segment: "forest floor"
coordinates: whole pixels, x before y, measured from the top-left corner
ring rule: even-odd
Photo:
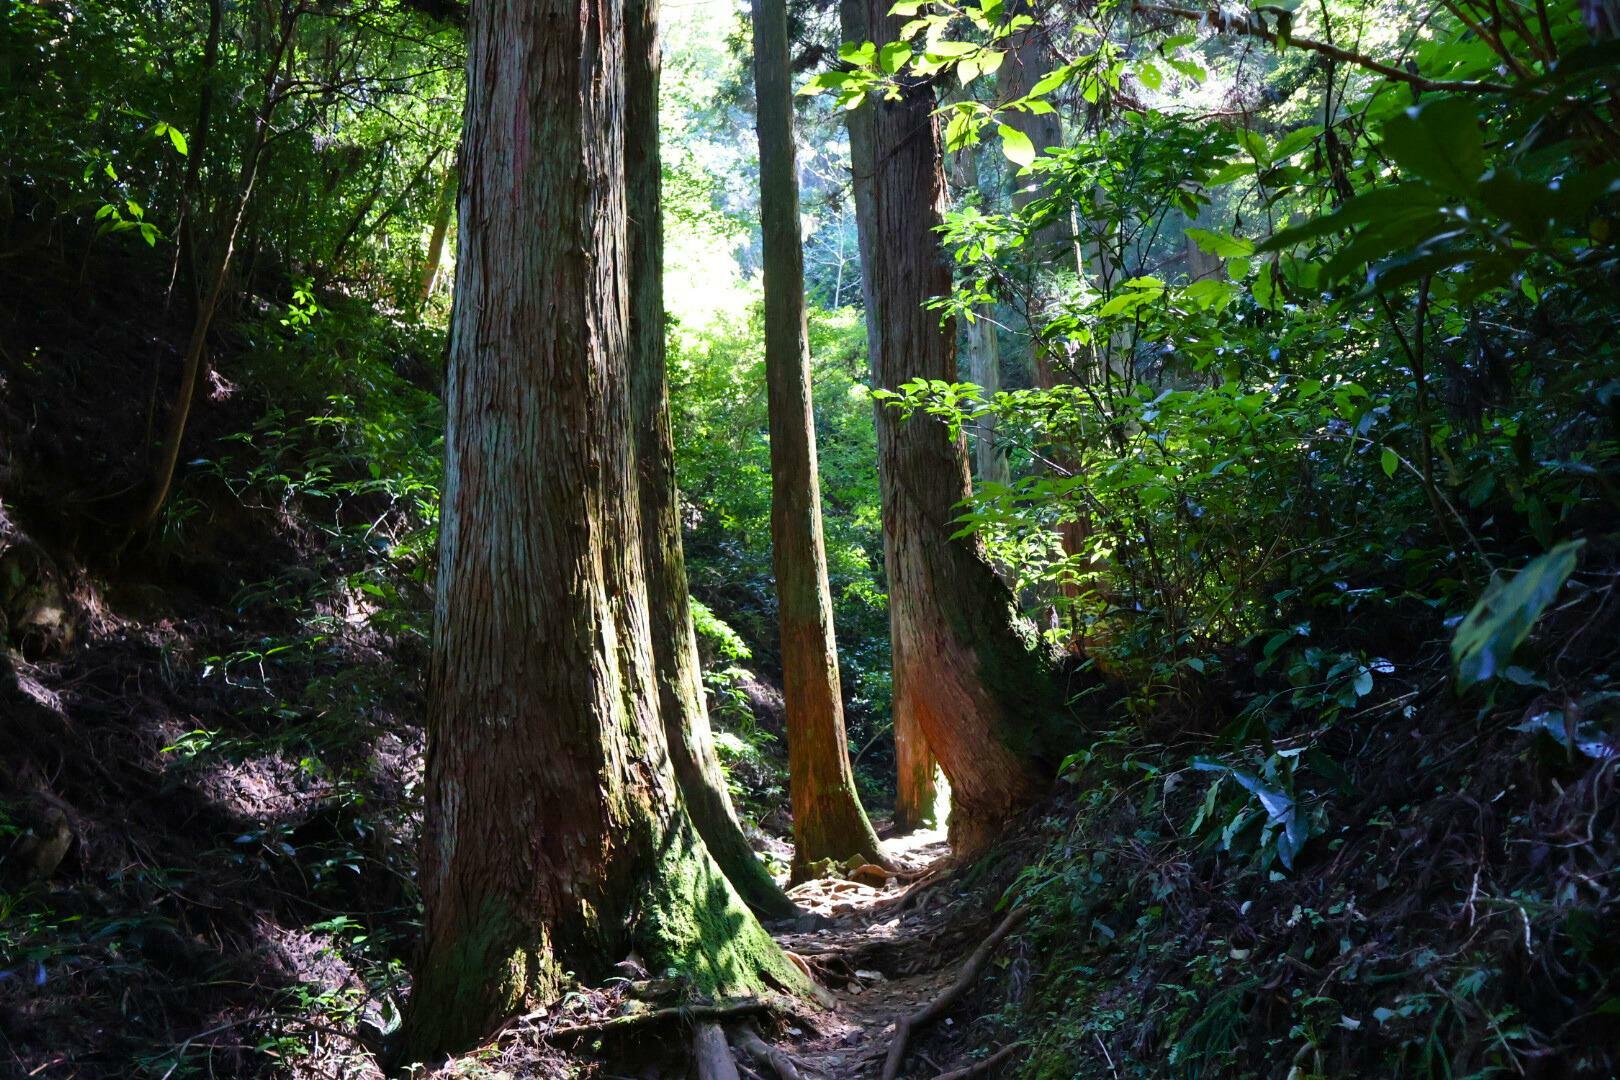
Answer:
[[[780,1044],[808,1074],[829,1077],[876,1075],[899,1020],[931,1002],[955,979],[964,941],[964,930],[980,920],[966,910],[982,903],[974,894],[954,894],[944,862],[949,856],[943,832],[922,832],[885,841],[885,850],[901,873],[878,888],[840,879],[820,879],[800,885],[789,893],[806,910],[831,922],[820,929],[777,934],[783,948],[804,959],[823,984],[830,986],[835,1005],[819,1032]],[[949,1020],[941,1026],[949,1033],[958,1025]]]
[[[129,479],[116,459],[145,432],[152,368],[174,364],[181,328],[156,325],[133,337],[144,299],[107,285],[86,292],[42,276],[5,274],[10,296],[0,307],[0,421],[0,569],[30,586],[27,596],[3,589],[7,609],[59,613],[46,635],[11,625],[0,650],[0,1076],[64,1078],[313,1077],[358,1080],[381,1075],[355,1032],[368,1020],[384,1026],[406,995],[416,915],[413,883],[426,635],[408,616],[426,601],[399,578],[388,579],[389,608],[375,594],[374,552],[342,541],[342,529],[395,529],[390,507],[371,496],[269,500],[229,487],[202,463],[182,493],[173,536],[116,550],[111,500]],[[761,1032],[801,1064],[806,1077],[873,1076],[899,1018],[932,998],[991,927],[1004,876],[943,872],[944,837],[925,832],[887,840],[897,873],[879,886],[825,878],[795,891],[807,915],[779,936],[818,975],[834,1006],[762,1023]],[[653,1051],[637,1075],[685,1075],[685,1041],[664,1030],[650,1047],[569,1045],[567,1054],[512,1030],[502,1042],[452,1063],[442,1075],[462,1077],[620,1075],[614,1054]],[[217,447],[254,428],[262,404],[219,384],[199,417],[199,442]],[[918,1036],[908,1075],[930,1076],[974,1048],[960,1019],[944,1020]],[[584,988],[553,1013],[599,1012],[613,994]],[[784,841],[763,834],[758,841],[780,857]]]
[[[781,1002],[725,1025],[733,1046],[733,1060],[743,1080],[840,1080],[879,1076],[901,1023],[941,997],[958,981],[965,961],[998,918],[988,909],[995,899],[982,882],[972,886],[950,861],[944,832],[925,830],[884,842],[894,872],[879,886],[835,876],[804,881],[789,891],[804,914],[773,928],[777,941],[813,974],[824,995],[819,1002]],[[687,1046],[696,1042],[699,1023],[677,1016],[612,1037],[604,1030],[614,1018],[653,1010],[616,994],[585,991],[504,1029],[487,1047],[442,1066],[435,1078],[557,1076],[574,1067],[586,1076],[656,1078],[689,1076]],[[947,1011],[911,1035],[903,1077],[932,1077],[979,1063],[990,1049],[972,1023]],[[558,1033],[592,1026],[605,1031],[600,1041],[571,1043],[568,1057],[557,1057],[551,1044],[569,1044]],[[747,1034],[776,1055],[775,1064],[747,1052]],[[696,1075],[711,1080],[714,1074],[699,1069]]]

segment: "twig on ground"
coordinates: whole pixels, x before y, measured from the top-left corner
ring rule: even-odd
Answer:
[[[1028,916],[1029,908],[1019,907],[1010,912],[972,954],[951,986],[916,1013],[900,1019],[882,1073],[882,1080],[897,1080],[905,1055],[907,1043],[913,1031],[939,1018],[969,989],[998,944]]]
[[[985,1075],[1010,1060],[1024,1045],[1016,1042],[1002,1048],[986,1058],[962,1068],[938,1074],[933,1080],[964,1080]]]

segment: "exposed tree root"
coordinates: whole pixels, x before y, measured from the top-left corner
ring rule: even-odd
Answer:
[[[554,1027],[548,1030],[537,1027],[530,1029],[535,1036],[547,1042],[574,1040],[591,1035],[611,1035],[668,1021],[677,1021],[703,1025],[771,1012],[777,1006],[763,999],[749,998],[720,1004],[673,1006],[595,1021]]]
[[[918,1012],[899,1021],[882,1073],[882,1080],[897,1080],[911,1033],[939,1018],[969,989],[998,944],[1028,916],[1028,908],[1017,908],[1010,912],[972,954],[951,986]]]
[[[802,1075],[792,1058],[785,1052],[764,1042],[750,1025],[741,1025],[733,1030],[731,1038],[734,1046],[743,1052],[759,1066],[773,1071],[779,1080],[802,1080]]]
[[[933,1080],[964,1080],[989,1074],[993,1070],[1011,1060],[1022,1047],[1022,1043],[1012,1043],[984,1059],[962,1068],[939,1074]]]
[[[718,1023],[711,1020],[697,1024],[693,1033],[693,1060],[698,1080],[740,1080],[737,1066],[731,1055],[725,1036]]]

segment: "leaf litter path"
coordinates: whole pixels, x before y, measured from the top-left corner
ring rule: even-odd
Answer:
[[[963,961],[984,933],[983,897],[954,891],[943,874],[949,854],[944,831],[922,831],[885,840],[885,850],[896,871],[880,887],[841,878],[823,878],[803,883],[789,892],[807,915],[775,930],[776,940],[803,963],[830,994],[832,1008],[816,1017],[814,1031],[790,1024],[775,1044],[789,1054],[803,1076],[842,1080],[879,1075],[898,1022],[929,1003],[956,979]],[[949,1060],[933,1061],[922,1046],[913,1046],[906,1075],[930,1077],[958,1063],[973,1046],[950,1037],[954,1023],[942,1021]],[[754,1074],[771,1077],[769,1068]]]

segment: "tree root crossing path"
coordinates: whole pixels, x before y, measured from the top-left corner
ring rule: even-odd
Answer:
[[[699,1005],[640,1007],[610,991],[576,996],[572,1014],[526,1017],[510,1026],[495,1049],[505,1064],[534,1066],[535,1050],[580,1054],[595,1038],[608,1061],[641,1060],[640,1071],[609,1070],[611,1075],[670,1078],[695,1074],[700,1080],[879,1080],[992,1077],[1016,1059],[1019,1047],[977,1032],[970,1009],[959,1009],[992,956],[1007,952],[1016,966],[1024,963],[1004,941],[1021,920],[1022,912],[996,912],[993,894],[959,885],[949,867],[947,846],[942,832],[924,831],[884,841],[891,871],[866,866],[807,881],[789,891],[805,914],[772,927],[777,941],[821,989],[819,1001],[793,1005],[755,999]],[[678,1063],[667,1051],[683,1046]]]

